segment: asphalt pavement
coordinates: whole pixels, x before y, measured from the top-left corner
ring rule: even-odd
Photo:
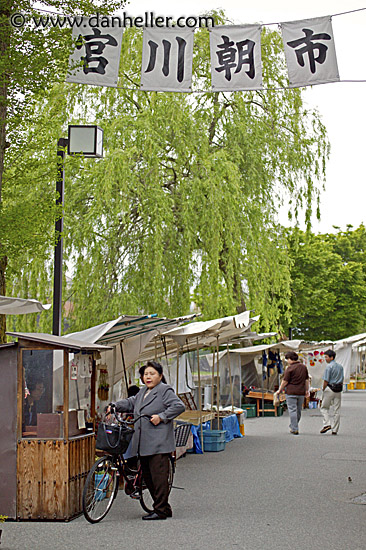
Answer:
[[[286,411],[282,417],[251,418],[245,420],[245,436],[226,444],[225,451],[200,455],[190,454],[178,461],[174,485],[184,489],[173,489],[171,497],[174,518],[163,521],[146,522],[141,520],[143,512],[138,502],[129,498],[121,490],[108,516],[99,524],[91,525],[82,516],[68,523],[54,522],[7,522],[2,526],[3,532],[0,548],[4,550],[68,550],[119,549],[170,550],[180,548],[192,550],[240,549],[245,550],[288,549],[305,550],[364,550],[366,546],[366,441],[365,434],[366,392],[360,390],[343,393],[340,432],[334,437],[330,432],[321,435],[322,420],[319,409],[303,410],[299,436],[290,435],[288,427],[289,419]]]

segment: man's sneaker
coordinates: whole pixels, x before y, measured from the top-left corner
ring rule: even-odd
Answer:
[[[320,431],[321,434],[325,433],[330,430],[331,430],[331,426],[327,426],[323,427]]]

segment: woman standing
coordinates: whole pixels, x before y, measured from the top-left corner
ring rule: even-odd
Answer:
[[[299,421],[300,423],[302,409],[305,397],[309,397],[309,376],[307,368],[304,364],[299,361],[298,354],[293,351],[288,351],[285,355],[288,365],[285,371],[284,376],[277,393],[280,393],[284,388],[286,393],[286,399],[290,420],[290,433],[294,435],[299,435]]]
[[[139,456],[145,482],[154,502],[154,512],[143,516],[142,520],[162,520],[172,516],[172,511],[168,501],[169,495],[169,462],[171,453],[175,451],[175,445],[174,428],[172,420],[185,410],[184,404],[177,396],[172,387],[163,382],[163,368],[158,362],[150,361],[139,370],[146,387],[141,389],[137,395],[118,401],[116,407],[116,412],[133,412],[136,419],[134,427],[135,431],[131,443],[129,456]]]

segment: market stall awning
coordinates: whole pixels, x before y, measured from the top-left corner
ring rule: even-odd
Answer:
[[[32,299],[13,298],[13,297],[0,296],[0,314],[9,315],[15,315],[22,314],[35,313],[50,309],[52,306],[52,304],[48,304],[42,305],[39,301]]]
[[[10,332],[6,332],[7,335],[18,338],[38,343],[49,344],[53,346],[58,346],[61,348],[73,350],[78,351],[104,351],[111,349],[110,347],[93,343],[82,341],[76,339],[66,338],[62,336],[57,336],[45,333],[30,333]]]
[[[270,344],[264,344],[241,348],[231,349],[230,350],[231,353],[237,353],[251,359],[258,355],[260,355],[264,352],[268,350],[275,350],[280,352],[293,351],[309,351],[323,347],[329,346],[331,342],[309,342],[296,339],[298,340],[288,340],[276,343]]]
[[[197,316],[197,314],[193,314],[170,319],[153,314],[151,315],[123,315],[114,320],[90,328],[83,331],[66,335],[65,338],[73,338],[110,345],[117,349],[120,357],[115,359],[118,363],[114,369],[115,374],[112,379],[118,379],[123,370],[127,369],[140,359],[146,347],[153,339],[161,334],[168,329],[178,326],[189,321]]]
[[[208,346],[216,344],[220,344],[229,342],[234,339],[244,337],[253,323],[259,320],[260,316],[250,317],[250,311],[246,311],[237,315],[228,317],[201,322],[197,322],[166,331],[162,336],[170,337],[181,347],[190,342],[195,342],[200,346]]]

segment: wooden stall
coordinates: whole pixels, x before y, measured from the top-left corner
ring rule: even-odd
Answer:
[[[56,520],[67,521],[79,515],[82,510],[81,496],[86,477],[95,459],[95,411],[96,359],[98,352],[109,348],[103,346],[47,334],[29,333],[7,333],[18,338],[18,342],[0,347],[0,371],[4,394],[11,396],[0,403],[1,444],[0,451],[7,459],[6,474],[0,482],[0,510],[10,518],[20,520]]]
[[[278,414],[278,406],[273,404],[273,399],[274,395],[273,392],[268,391],[264,391],[258,390],[260,391],[250,391],[247,395],[248,398],[256,399],[256,404],[257,416],[260,416],[260,413],[267,412],[273,412],[276,417]],[[272,403],[272,408],[262,408],[262,401],[266,402],[270,404]],[[286,397],[284,394],[280,394],[279,397],[280,404],[286,401]]]

